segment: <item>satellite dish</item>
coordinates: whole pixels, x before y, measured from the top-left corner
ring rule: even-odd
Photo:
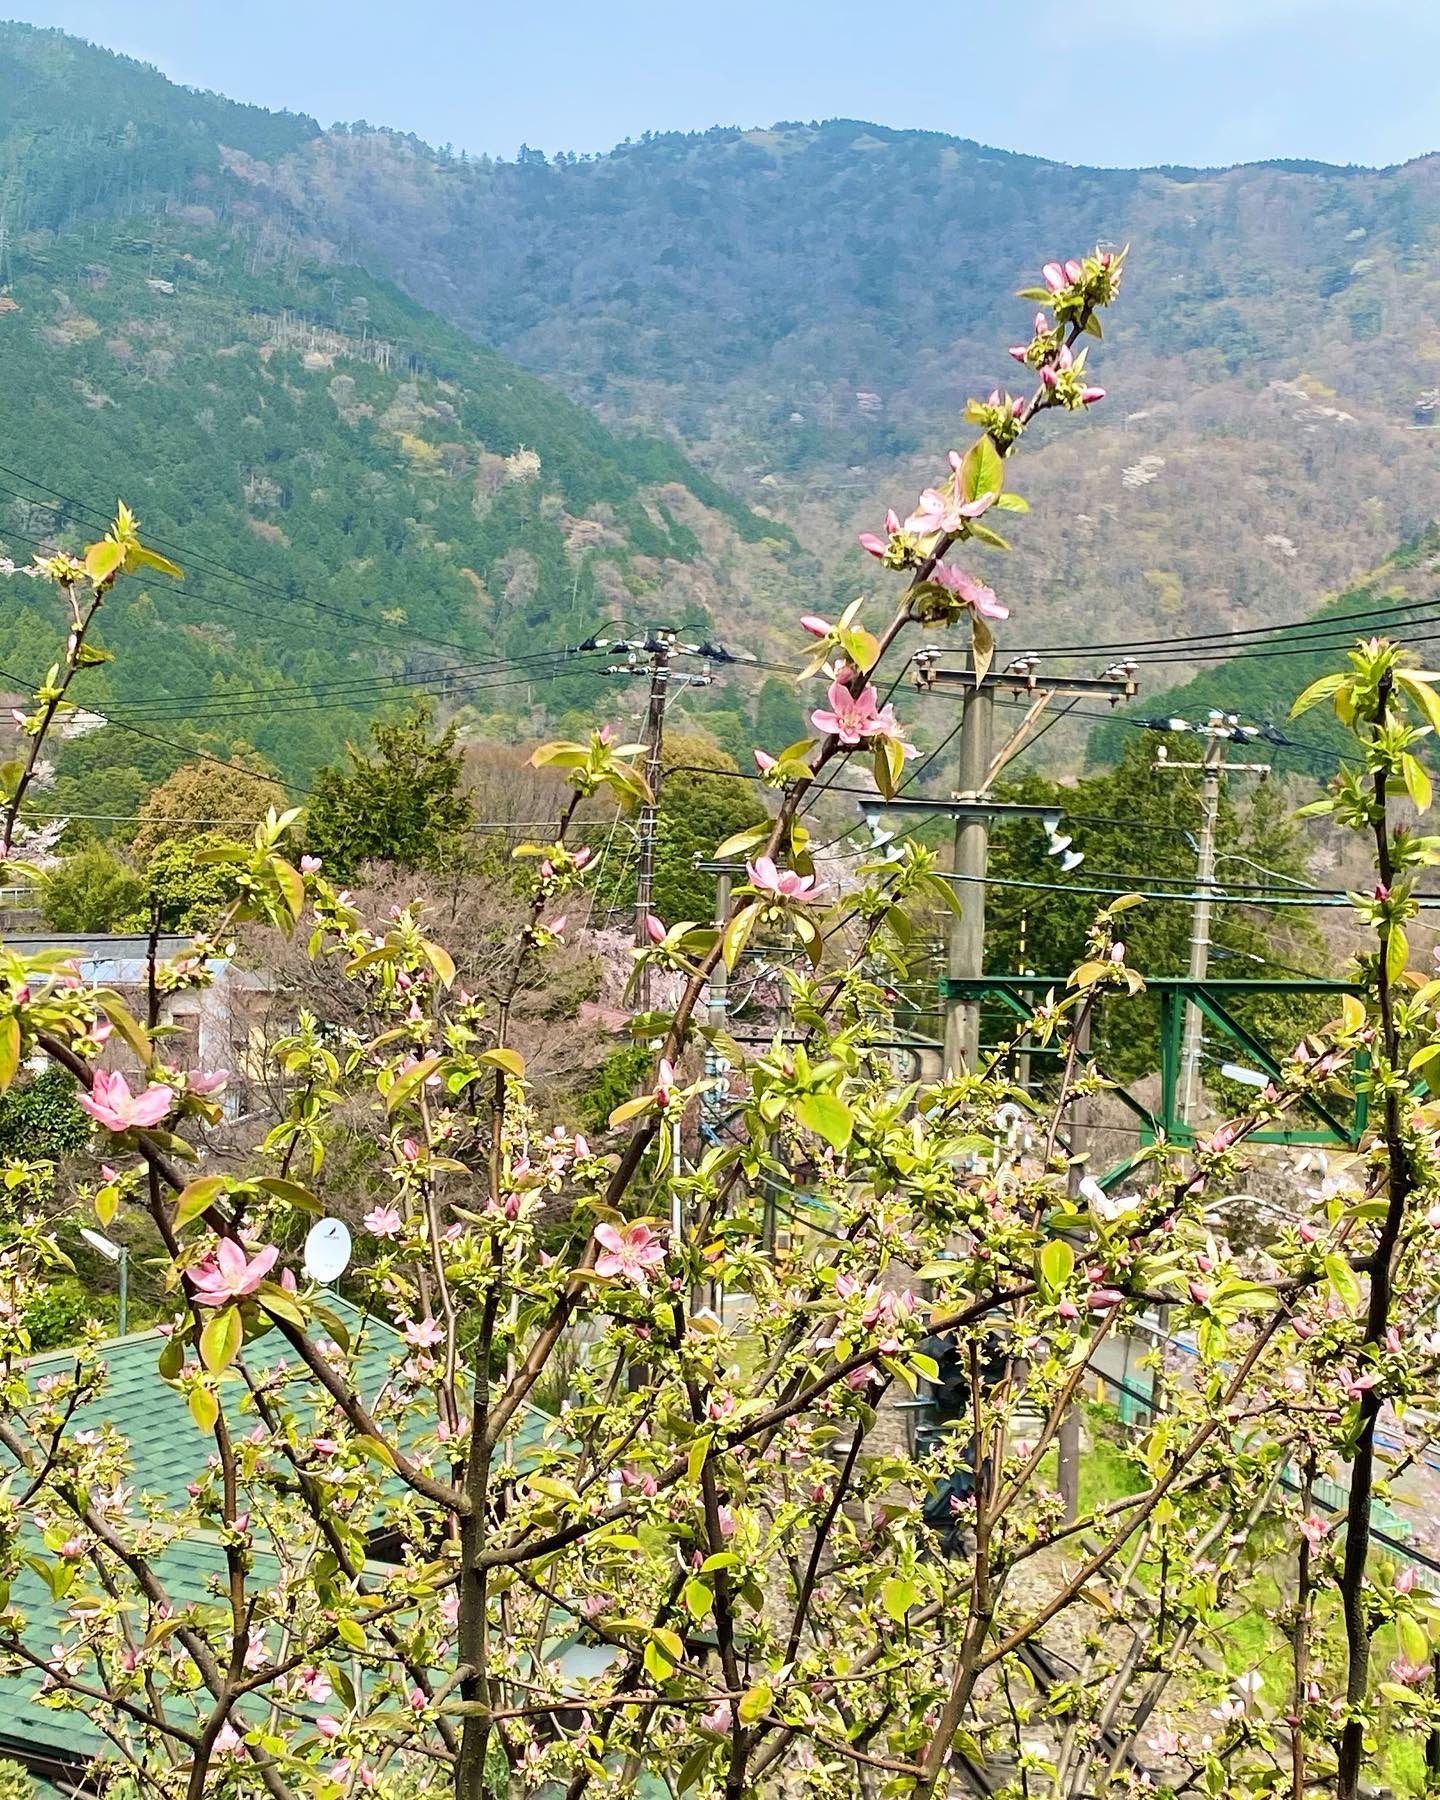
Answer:
[[[350,1231],[341,1219],[330,1217],[318,1221],[310,1230],[305,1241],[303,1262],[306,1275],[323,1285],[333,1283],[343,1274],[350,1260],[352,1245]]]

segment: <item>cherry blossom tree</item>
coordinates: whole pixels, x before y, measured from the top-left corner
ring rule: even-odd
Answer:
[[[143,1225],[172,1305],[155,1351],[154,1407],[188,1411],[196,1449],[168,1495],[136,1485],[144,1448],[107,1423],[108,1361],[98,1328],[62,1362],[31,1363],[24,1307],[65,1265],[43,1163],[16,1164],[0,1264],[0,1670],[33,1679],[37,1708],[82,1713],[105,1742],[106,1767],[155,1797],[552,1794],[841,1797],[1182,1792],[1351,1796],[1382,1735],[1413,1740],[1440,1767],[1432,1604],[1407,1568],[1375,1552],[1372,1502],[1428,1442],[1440,1252],[1440,1144],[1424,1078],[1440,1063],[1440,983],[1409,972],[1404,928],[1440,842],[1392,821],[1395,794],[1429,805],[1417,744],[1440,720],[1433,680],[1390,644],[1363,645],[1321,691],[1356,737],[1356,763],[1322,804],[1375,843],[1368,988],[1238,1116],[1189,1151],[1160,1144],[1118,1195],[1067,1152],[1073,1105],[1104,1083],[1081,1049],[1097,1003],[1144,993],[1123,949],[1124,900],[1096,919],[1086,960],[1024,1025],[1030,1043],[1059,1052],[1037,1156],[1016,1158],[1006,1049],[930,1083],[899,1082],[887,1051],[894,992],[912,976],[913,914],[954,900],[936,857],[910,841],[828,894],[816,879],[802,803],[832,764],[867,755],[881,793],[894,792],[909,746],[878,680],[905,632],[960,625],[983,678],[1004,606],[964,559],[1005,546],[992,521],[1026,509],[1007,484],[1011,457],[1050,416],[1097,405],[1081,345],[1120,289],[1122,253],[1046,265],[1031,340],[1015,349],[1034,390],[970,403],[978,436],[906,517],[861,540],[897,587],[882,623],[875,600],[802,623],[825,695],[803,742],[756,752],[771,810],[716,851],[746,865],[725,925],[655,920],[635,960],[684,981],[677,1007],[633,1020],[655,1072],[595,1142],[544,1112],[513,1039],[515,996],[557,943],[589,873],[571,827],[591,798],[643,799],[640,751],[603,730],[535,752],[569,787],[553,837],[518,854],[528,908],[488,1005],[470,995],[417,907],[368,919],[315,861],[286,855],[293,815],[273,813],[227,857],[236,897],[212,935],[155,972],[157,993],[202,986],[210,957],[246,919],[296,931],[349,996],[337,1020],[302,1009],[274,1048],[280,1110],[252,1167],[217,1173],[196,1162],[195,1130],[219,1116],[218,1072],[172,1068],[163,1032],[52,955],[0,948],[0,1081],[37,1056],[75,1076],[108,1162],[76,1217]],[[1106,1348],[1164,1305],[1195,1352],[1126,1451],[1133,1480],[1067,1518],[1054,1471],[1059,1433]],[[1364,1085],[1379,1129],[1255,1250],[1231,1247],[1223,1225],[1252,1139]],[[97,650],[91,628],[115,583],[153,559],[124,510],[100,545],[41,564],[68,612],[68,645],[25,718],[31,756],[0,773],[8,853],[44,739]],[[339,1108],[365,1115],[374,1195],[342,1305],[305,1274],[298,1242],[325,1205]],[[754,940],[799,952],[787,974],[789,1029],[750,1054],[707,1014],[707,984]],[[1236,1680],[1214,1660],[1227,1609],[1262,1557],[1279,1588],[1274,1653]],[[907,1441],[896,1401],[943,1388],[959,1402],[928,1444]],[[765,1223],[777,1202],[809,1219],[777,1255]],[[138,1083],[97,1063],[117,1036],[138,1065]],[[1321,1482],[1346,1479],[1349,1511],[1324,1515]]]

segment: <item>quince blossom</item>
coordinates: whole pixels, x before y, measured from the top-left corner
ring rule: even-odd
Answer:
[[[77,1103],[87,1114],[108,1130],[118,1133],[132,1129],[156,1126],[168,1114],[174,1102],[173,1090],[161,1084],[150,1084],[138,1095],[132,1095],[123,1073],[95,1070],[91,1092],[77,1096]]]
[[[619,1278],[630,1282],[642,1291],[648,1291],[650,1271],[664,1263],[665,1248],[643,1222],[634,1222],[621,1229],[609,1222],[596,1227],[595,1238],[601,1249],[595,1264],[596,1274],[606,1278]]]
[[[279,1257],[276,1246],[264,1246],[252,1259],[247,1257],[241,1245],[233,1239],[221,1239],[213,1253],[188,1273],[196,1301],[202,1305],[221,1306],[254,1293]]]
[[[816,886],[816,876],[803,876],[792,870],[779,870],[773,859],[767,856],[761,856],[746,864],[747,875],[753,887],[777,900],[802,902],[811,898]]]
[[[811,722],[818,730],[836,736],[842,744],[853,747],[866,740],[889,738],[900,744],[906,755],[914,754],[914,747],[901,738],[901,729],[890,704],[880,708],[875,687],[871,682],[857,696],[839,679],[833,681],[828,692],[829,708],[813,711]]]
[[[981,618],[998,620],[1009,619],[1009,608],[999,601],[993,589],[957,566],[939,562],[931,572],[930,579],[937,585],[955,594]]]

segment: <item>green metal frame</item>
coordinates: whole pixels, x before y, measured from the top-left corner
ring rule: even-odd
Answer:
[[[1284,979],[1159,977],[1146,981],[1146,992],[1156,998],[1160,1006],[1161,1097],[1158,1111],[1153,1111],[1120,1086],[1112,1091],[1139,1120],[1142,1147],[1162,1140],[1179,1145],[1193,1144],[1197,1133],[1179,1117],[1178,1101],[1185,1009],[1192,1002],[1221,1035],[1230,1040],[1260,1071],[1275,1079],[1282,1074],[1279,1059],[1231,1012],[1228,1002],[1249,996],[1323,994],[1363,996],[1366,990],[1357,982],[1316,977]],[[1368,1090],[1362,1082],[1355,1087],[1353,1116],[1348,1123],[1317,1097],[1302,1097],[1301,1109],[1314,1123],[1307,1129],[1261,1131],[1250,1134],[1248,1141],[1293,1145],[1357,1147],[1368,1126]],[[1022,1020],[1031,1017],[1038,994],[1067,991],[1069,978],[1028,975],[997,975],[974,978],[940,978],[942,1000],[997,1001]],[[1137,1159],[1129,1158],[1100,1177],[1102,1187],[1120,1181]],[[1357,1074],[1369,1066],[1363,1051],[1354,1059]]]

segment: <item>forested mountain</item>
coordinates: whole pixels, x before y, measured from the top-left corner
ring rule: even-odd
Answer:
[[[315,124],[176,89],[153,71],[49,32],[0,26],[0,553],[23,565],[37,546],[94,538],[119,494],[188,571],[186,583],[126,583],[105,616],[102,638],[118,660],[87,678],[87,702],[128,723],[67,746],[57,796],[127,809],[181,754],[155,737],[257,749],[280,771],[303,782],[391,694],[378,677],[425,675],[453,707],[474,695],[490,735],[516,738],[615,687],[598,672],[557,678],[544,664],[491,673],[496,659],[530,658],[614,624],[666,621],[706,634],[718,613],[743,626],[774,606],[768,592],[796,553],[788,532],[741,506],[665,441],[613,434],[593,414],[309,236],[289,208],[228,171],[235,158],[281,156],[313,139]],[[16,575],[0,581],[0,681],[16,688],[47,666],[59,627],[44,590]]]
[[[1440,157],[1381,172],[1303,164],[1132,172],[1066,167],[941,136],[835,121],[649,138],[586,162],[530,154],[514,165],[442,159],[412,140],[359,129],[323,134],[247,173],[332,233],[348,255],[387,269],[417,296],[598,407],[608,419],[671,429],[719,477],[792,521],[848,594],[865,578],[851,535],[890,499],[906,503],[954,434],[965,395],[1017,378],[1004,347],[1024,334],[1029,310],[1009,296],[1045,259],[1103,241],[1132,244],[1125,292],[1095,359],[1111,396],[1079,429],[1038,435],[1020,485],[1038,503],[1002,581],[1015,610],[1006,647],[1119,635],[1223,628],[1303,616],[1322,593],[1342,588],[1439,511]]]
[[[335,129],[176,88],[155,71],[51,32],[0,28],[0,351],[7,377],[0,464],[99,507],[124,491],[151,530],[208,559],[179,598],[154,588],[111,620],[129,699],[313,682],[547,649],[619,617],[710,627],[756,650],[818,582],[848,597],[876,577],[852,537],[930,478],[971,394],[1016,375],[1004,347],[1024,332],[1029,309],[1010,296],[1044,257],[1103,241],[1132,243],[1125,292],[1095,356],[1111,397],[1068,430],[1038,432],[1016,484],[1037,503],[1006,566],[985,567],[1014,611],[1002,649],[1218,630],[1304,618],[1440,513],[1440,157],[1381,172],[1278,163],[1210,172],[1073,169],[943,136],[843,121],[646,138],[598,158],[459,159],[366,125]],[[208,742],[240,736],[293,772],[313,768],[377,700],[359,689],[307,711],[237,706],[204,722]],[[599,691],[581,678],[483,699],[492,731],[516,732]],[[14,552],[57,521],[42,492],[0,473],[0,533]],[[0,631],[0,669],[34,666],[39,639],[12,610]],[[1192,671],[1149,667],[1149,688]],[[265,585],[228,586],[219,563]]]

